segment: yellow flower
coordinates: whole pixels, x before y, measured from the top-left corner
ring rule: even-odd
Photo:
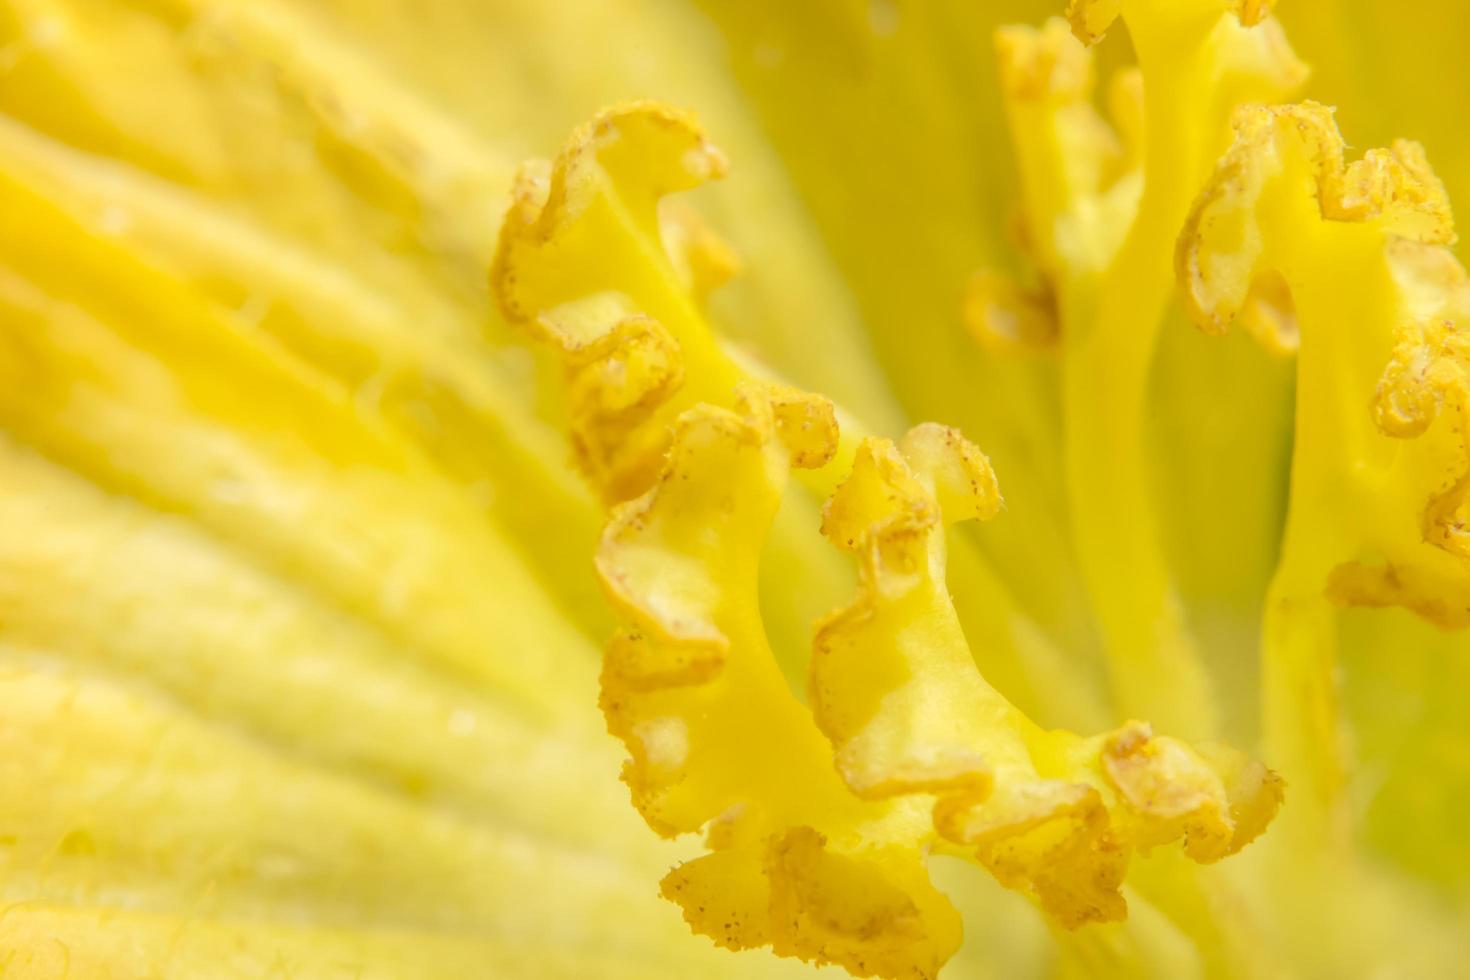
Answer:
[[[7,976],[579,977],[858,976],[1440,977],[1462,971],[1467,949],[1470,644],[1470,281],[1454,257],[1450,198],[1470,194],[1470,143],[1448,119],[1462,38],[1450,0],[1353,0],[1326,12],[1256,0],[1089,0],[979,3],[514,0],[0,0],[0,974]]]

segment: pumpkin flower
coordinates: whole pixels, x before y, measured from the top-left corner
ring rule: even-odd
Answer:
[[[1463,39],[1450,0],[1349,0],[1327,13],[1269,0],[1043,0],[826,3],[543,0],[0,0],[0,975],[23,977],[992,977],[1452,977],[1470,955],[1470,852],[1462,826],[1470,771],[1470,279],[1456,257],[1451,196],[1470,194],[1470,144],[1448,120]]]

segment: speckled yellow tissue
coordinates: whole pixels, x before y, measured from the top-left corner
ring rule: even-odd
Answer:
[[[401,978],[664,980],[852,975],[890,980],[1453,978],[1470,965],[1470,277],[1458,260],[1451,200],[1470,196],[1469,19],[1447,0],[0,0],[0,979]]]

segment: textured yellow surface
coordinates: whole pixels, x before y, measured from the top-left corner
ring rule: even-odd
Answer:
[[[0,0],[0,977],[791,977],[817,972],[895,977],[1451,977],[1469,958],[1470,692],[1466,294],[1447,200],[1470,194],[1470,138],[1456,120],[1464,14],[1452,0],[994,0]]]

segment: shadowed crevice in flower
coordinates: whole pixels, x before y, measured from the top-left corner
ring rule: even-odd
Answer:
[[[1235,105],[1279,98],[1299,87],[1306,75],[1278,25],[1252,4],[1230,12],[1211,0],[1176,4],[1077,2],[1069,10],[1071,24],[1055,17],[1042,28],[1004,28],[995,41],[1023,192],[1020,229],[1038,285],[1023,289],[985,270],[972,281],[968,306],[971,330],[991,345],[1028,347],[1007,339],[1018,332],[1055,345],[1058,353],[1070,513],[1082,571],[1102,631],[1114,690],[1125,711],[1152,717],[1194,735],[1215,736],[1220,722],[1211,679],[1165,552],[1162,523],[1154,506],[1148,426],[1150,380],[1173,287],[1168,257],[1193,195],[1221,147],[1220,135]],[[1121,15],[1140,63],[1113,75],[1107,97],[1109,121],[1094,107],[1095,57],[1080,41],[1099,41]]]

